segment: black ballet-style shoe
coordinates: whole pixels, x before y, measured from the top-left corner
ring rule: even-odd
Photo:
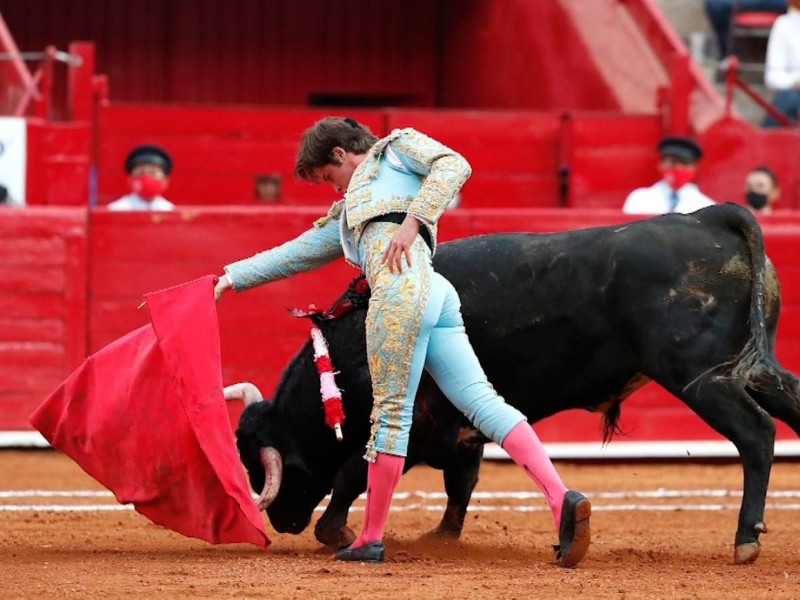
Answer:
[[[338,550],[336,554],[336,559],[342,561],[353,561],[369,563],[382,563],[385,559],[385,545],[382,541],[378,541],[365,544],[356,548],[349,546]]]
[[[591,504],[586,497],[575,491],[568,491],[565,495],[561,515],[561,522],[559,530],[559,545],[552,546],[556,552],[556,558],[559,565],[566,568],[574,568],[584,557],[590,544],[590,526]]]

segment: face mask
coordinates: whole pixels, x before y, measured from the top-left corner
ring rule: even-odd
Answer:
[[[677,165],[675,166],[666,168],[662,170],[662,175],[664,179],[670,186],[674,190],[678,190],[687,184],[693,181],[695,176],[695,168],[684,165]]]
[[[156,197],[161,195],[166,189],[167,185],[165,181],[149,175],[140,175],[130,179],[130,185],[131,191],[146,200],[151,200]]]
[[[746,200],[749,205],[755,210],[759,210],[765,207],[768,202],[768,198],[766,194],[762,194],[751,190],[746,192]]]

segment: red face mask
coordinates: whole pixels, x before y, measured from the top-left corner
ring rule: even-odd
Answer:
[[[687,165],[676,165],[661,169],[661,173],[665,181],[669,184],[672,189],[677,191],[685,185],[693,181],[695,177],[695,168]]]
[[[165,180],[148,175],[140,175],[129,179],[131,191],[146,200],[151,200],[156,197],[161,195],[167,189],[167,184]]]

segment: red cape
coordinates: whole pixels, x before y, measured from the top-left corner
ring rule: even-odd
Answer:
[[[119,503],[132,503],[137,511],[152,521],[184,535],[216,543],[251,543],[264,548],[269,544],[262,517],[251,496],[238,455],[222,391],[219,329],[213,291],[216,278],[211,276],[145,296],[151,322],[112,343],[90,357],[55,390],[31,417],[31,423],[53,445],[75,461],[90,475],[113,492]]]

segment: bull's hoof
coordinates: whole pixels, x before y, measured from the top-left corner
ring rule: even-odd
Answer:
[[[743,564],[747,564],[755,562],[759,555],[761,550],[761,543],[757,541],[755,542],[741,544],[735,547],[734,560],[734,564],[740,565]]]
[[[323,528],[317,527],[315,530],[315,537],[320,543],[330,548],[337,549],[351,545],[356,538],[355,533],[347,526],[345,525],[338,529],[334,528]]]
[[[460,529],[447,528],[440,525],[424,534],[420,539],[435,540],[455,540],[460,538],[461,533]]]

